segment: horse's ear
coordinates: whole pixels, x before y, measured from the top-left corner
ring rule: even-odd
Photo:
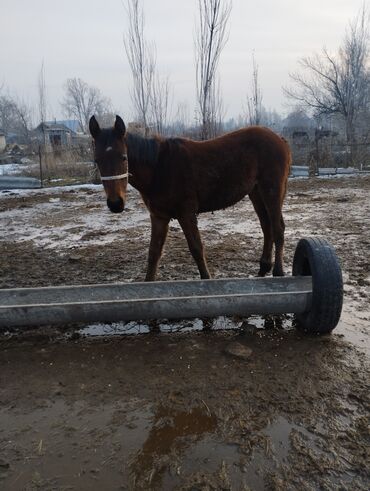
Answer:
[[[126,132],[126,129],[125,124],[121,117],[118,115],[116,115],[116,118],[114,128],[117,133],[121,136],[124,136]]]
[[[90,132],[94,139],[96,139],[98,136],[101,130],[100,131],[100,127],[94,115],[90,118],[89,124],[89,128]]]

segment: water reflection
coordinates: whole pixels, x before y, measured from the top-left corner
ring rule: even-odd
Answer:
[[[191,445],[198,441],[206,434],[214,431],[217,425],[217,418],[205,407],[197,407],[193,408],[189,411],[171,409],[160,405],[154,416],[152,427],[146,440],[143,445],[141,450],[135,455],[134,459],[130,465],[130,470],[133,487],[141,489],[157,489],[161,485],[163,477],[168,469],[170,460],[173,462]]]
[[[255,315],[244,318],[234,317],[219,317],[212,319],[205,318],[203,319],[182,320],[178,321],[172,320],[155,320],[146,322],[134,321],[129,322],[103,323],[97,323],[91,324],[79,330],[79,335],[90,337],[108,336],[135,335],[159,332],[166,333],[174,333],[179,332],[184,333],[196,331],[240,330],[241,331],[248,331],[260,329],[280,329],[289,330],[293,328],[294,319],[292,315],[285,314],[283,315],[271,315],[259,316]]]

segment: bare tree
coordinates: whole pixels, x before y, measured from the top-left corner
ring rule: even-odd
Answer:
[[[177,108],[175,119],[178,125],[183,131],[188,127],[190,123],[189,108],[187,102],[182,102],[178,103]]]
[[[261,123],[262,124],[277,131],[281,131],[282,127],[282,118],[280,114],[274,109],[268,109],[268,110],[262,106],[262,110]]]
[[[6,134],[14,132],[19,136],[20,141],[27,143],[30,141],[30,134],[33,121],[32,120],[33,112],[31,106],[26,101],[7,95],[2,95],[0,98],[0,126]]]
[[[290,128],[314,128],[315,124],[314,120],[310,118],[305,109],[297,105],[286,117],[284,120],[284,126]]]
[[[10,132],[14,127],[15,116],[14,103],[12,99],[5,95],[1,95],[0,98],[0,127],[6,134]]]
[[[132,73],[133,84],[131,96],[136,115],[139,121],[143,126],[147,133],[149,115],[155,69],[155,49],[154,45],[149,45],[145,39],[144,32],[145,20],[143,11],[139,0],[126,0],[126,8],[129,25],[127,34],[124,37],[124,45]]]
[[[44,123],[47,117],[46,114],[46,88],[45,79],[44,60],[42,62],[38,78],[38,113],[40,123]],[[43,124],[41,124],[41,127],[43,135],[43,144],[46,145],[46,138],[45,129]]]
[[[196,29],[195,41],[196,63],[197,101],[199,115],[201,126],[201,135],[202,139],[206,139],[214,135],[220,118],[219,116],[222,111],[222,107],[220,107],[221,97],[219,85],[217,87],[217,70],[221,53],[224,46],[227,40],[226,29],[232,6],[231,0],[198,0],[199,12],[199,23]]]
[[[83,131],[86,132],[88,127],[88,123],[91,115],[95,114],[99,116],[110,111],[111,104],[109,99],[103,96],[98,88],[90,86],[86,82],[79,78],[71,78],[66,81],[65,88],[65,94],[62,106],[68,116],[73,117],[78,121]]]
[[[251,84],[251,93],[247,97],[247,118],[248,124],[253,125],[260,125],[262,120],[262,113],[263,109],[262,106],[262,92],[259,85],[259,68],[256,62],[254,53],[252,57],[253,68]]]
[[[170,124],[169,133],[171,135],[181,136],[185,136],[186,132],[190,125],[189,107],[187,102],[179,102],[176,109],[172,123]]]
[[[370,76],[368,68],[369,52],[369,15],[364,5],[359,13],[349,25],[343,43],[336,56],[331,55],[324,47],[322,52],[311,57],[301,59],[300,64],[306,74],[296,73],[290,75],[295,84],[295,88],[286,88],[285,92],[289,97],[311,109],[316,116],[339,114],[344,119],[347,142],[351,143],[355,141],[355,125],[357,116],[369,103],[369,90]]]
[[[211,99],[212,103],[210,106],[210,117],[211,125],[210,123],[211,132],[209,137],[213,137],[219,135],[223,130],[223,122],[225,115],[225,107],[223,101],[220,80],[218,76],[212,85],[211,94]]]
[[[46,121],[46,91],[45,76],[44,61],[42,61],[42,62],[38,78],[38,114],[40,122],[42,123]]]
[[[14,100],[14,107],[15,113],[17,120],[16,127],[23,141],[30,144],[30,135],[33,123],[33,108],[24,100]]]
[[[165,132],[165,128],[167,125],[169,112],[170,94],[169,81],[168,77],[163,79],[156,75],[153,83],[150,103],[151,109],[151,118],[152,118],[156,133],[163,135]]]

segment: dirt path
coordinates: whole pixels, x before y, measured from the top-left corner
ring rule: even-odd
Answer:
[[[99,490],[104,489],[263,490],[369,489],[369,363],[370,221],[369,177],[291,181],[285,211],[287,230],[286,265],[289,272],[296,241],[304,235],[321,235],[333,243],[343,264],[346,297],[342,322],[330,337],[308,337],[293,329],[291,315],[280,318],[216,319],[212,328],[200,319],[177,323],[161,322],[159,333],[140,323],[49,328],[3,335],[0,339],[0,488],[7,490]],[[129,210],[119,217],[108,213],[99,187],[0,194],[0,226],[5,232],[0,241],[1,287],[48,285],[142,280],[149,238],[149,219],[135,191],[130,191]],[[262,237],[251,205],[246,200],[231,209],[199,218],[211,270],[215,277],[255,275]],[[178,225],[172,222],[168,244],[161,265],[159,279],[197,278],[197,273]]]

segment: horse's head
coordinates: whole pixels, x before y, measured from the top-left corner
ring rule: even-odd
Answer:
[[[98,166],[106,195],[108,208],[114,213],[119,213],[123,211],[126,199],[126,192],[128,180],[128,163],[127,150],[125,138],[126,130],[125,124],[121,118],[117,115],[113,128],[101,129],[96,119],[92,116],[89,123],[89,129],[94,141],[94,159]]]

